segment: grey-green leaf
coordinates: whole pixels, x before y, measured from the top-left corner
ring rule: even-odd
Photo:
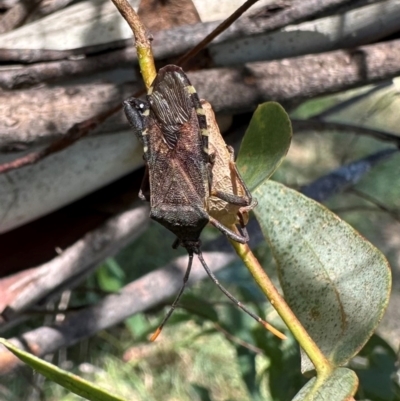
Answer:
[[[387,261],[380,251],[360,235],[350,226],[320,204],[276,182],[265,181],[253,192],[259,203],[255,212],[265,237],[269,243],[278,265],[280,281],[287,302],[322,351],[334,366],[341,366],[357,353],[372,334],[382,317],[388,303],[391,285],[391,277],[390,268]],[[306,358],[302,358],[302,371],[314,369],[311,362]]]
[[[288,115],[283,108],[278,103],[272,102],[267,102],[258,106],[253,115],[242,142],[236,163],[241,174],[249,189],[252,190],[258,185],[270,177],[277,168],[287,153],[291,142],[292,132],[291,123]]]
[[[65,388],[78,395],[92,401],[124,401],[123,399],[114,395],[71,373],[65,371],[31,354],[20,349],[7,340],[0,338],[0,344],[4,345],[9,350],[21,360],[41,374],[54,382],[59,384]]]
[[[356,375],[352,370],[345,368],[338,368],[324,381],[320,382],[314,377],[302,388],[292,401],[345,401],[350,399],[356,392],[358,385],[358,379]]]

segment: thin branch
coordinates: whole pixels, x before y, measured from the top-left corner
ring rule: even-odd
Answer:
[[[44,149],[37,152],[33,152],[7,163],[0,165],[0,174],[29,165],[36,163],[41,160],[50,155],[61,151],[69,146],[95,129],[109,117],[121,109],[121,104],[118,105],[96,116],[82,122],[74,124],[67,132],[64,137],[54,142],[49,146]]]
[[[393,143],[400,148],[400,136],[372,128],[355,125],[346,123],[327,121],[319,119],[310,118],[306,120],[291,119],[294,133],[300,133],[311,130],[320,131],[334,131],[345,132],[351,134],[355,134],[369,136],[381,141]]]
[[[271,15],[268,10],[274,4],[266,6],[265,20],[261,18],[263,16],[262,12],[258,11],[252,16],[249,18],[254,18],[257,22],[256,28],[253,32],[258,34],[262,32],[265,33],[273,31],[295,23],[299,23],[314,17],[328,11],[351,2],[352,0],[293,0],[289,3],[281,2],[276,5],[281,6],[281,10]]]
[[[336,114],[351,107],[359,102],[369,98],[383,89],[387,89],[393,85],[393,82],[389,80],[378,84],[362,92],[363,93],[356,94],[348,99],[342,101],[331,106],[327,108],[322,111],[318,112],[310,117],[314,120],[318,120],[323,121],[332,115]]]
[[[330,209],[330,210],[336,214],[345,213],[360,212],[358,211],[364,212],[362,211],[369,212],[382,212],[388,214],[392,217],[398,222],[400,223],[400,212],[397,210],[390,210],[391,213],[376,206],[356,205],[352,206],[346,206],[338,207]]]
[[[137,92],[140,86],[131,84],[115,85],[107,83],[85,84],[61,87],[42,87],[38,90],[23,90],[8,92],[0,91],[1,116],[0,125],[0,153],[16,153],[44,146],[49,145],[56,140],[62,139],[71,128],[78,122],[82,123],[86,120],[93,120],[97,116],[108,112],[121,104],[125,98]],[[95,133],[118,133],[129,128],[122,111],[114,117],[109,119],[97,129]]]
[[[311,183],[302,187],[300,192],[320,202],[322,202],[334,195],[344,191],[357,183],[376,165],[397,153],[398,153],[398,149],[388,148],[376,152],[372,154],[342,166],[317,179]]]
[[[394,219],[398,222],[400,222],[400,218],[399,214],[389,208],[384,204],[380,201],[374,197],[358,189],[354,188],[349,188],[348,192],[352,193],[376,206],[379,209],[387,213]]]
[[[196,55],[210,43],[218,36],[234,23],[239,17],[259,0],[248,0],[232,14],[219,25],[208,35],[193,48],[185,54],[178,60],[176,64],[184,67],[187,62]]]
[[[120,13],[127,22],[131,29],[135,38],[135,44],[141,72],[146,88],[150,87],[157,73],[156,73],[151,44],[151,39],[139,17],[127,0],[112,0]]]
[[[138,16],[132,7],[127,0],[112,0],[119,12],[127,22],[130,27],[135,38],[136,43],[144,47],[151,47],[148,34],[146,33],[146,29],[143,25]]]
[[[336,214],[351,212],[357,212],[361,211],[372,212],[386,212],[376,207],[372,206],[359,205],[355,205],[353,206],[346,206],[331,208],[330,210]]]

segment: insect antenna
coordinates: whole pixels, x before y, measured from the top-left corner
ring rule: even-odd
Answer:
[[[204,259],[202,253],[199,248],[196,253],[206,272],[212,280],[225,295],[238,307],[262,325],[268,330],[278,337],[282,339],[286,339],[286,336],[260,317],[252,312],[232,295],[232,294],[221,285],[216,277],[213,273],[209,268]]]
[[[161,332],[164,326],[172,314],[176,307],[179,301],[188,281],[190,274],[193,261],[193,251],[188,250],[188,257],[189,255],[188,265],[185,274],[183,278],[183,283],[177,295],[168,312],[161,323],[156,330],[150,337],[150,341],[155,341]]]

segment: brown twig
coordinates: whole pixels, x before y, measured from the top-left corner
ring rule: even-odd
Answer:
[[[135,38],[136,43],[138,43],[142,46],[149,46],[150,44],[149,38],[146,33],[146,29],[141,22],[138,16],[129,3],[125,0],[112,0],[114,4],[120,13],[127,22],[131,29]]]
[[[374,197],[360,190],[353,187],[348,190],[348,192],[352,193],[361,198],[371,203],[377,207],[379,209],[387,213],[394,219],[398,222],[400,222],[400,218],[399,214],[389,208],[384,204],[380,201]]]
[[[106,120],[109,117],[121,109],[121,104],[118,105],[94,117],[79,123],[74,124],[67,132],[64,137],[52,143],[51,145],[40,151],[30,153],[22,157],[7,163],[0,165],[0,174],[32,164],[33,164],[52,154],[60,151],[66,148],[93,130]]]
[[[240,7],[219,25],[208,35],[193,48],[185,54],[178,60],[176,64],[184,67],[187,62],[196,55],[209,44],[209,43],[223,32],[227,30],[229,26],[230,26],[246,11],[259,0],[248,0]]]
[[[29,16],[37,7],[41,0],[31,0],[29,1],[22,1],[16,4],[3,15],[0,18],[0,33],[4,33],[10,31],[15,28],[23,24]]]
[[[135,38],[135,45],[143,80],[147,89],[150,87],[156,75],[154,60],[151,44],[152,39],[146,30],[139,17],[127,0],[112,0],[114,4],[123,17],[127,22],[131,29]]]
[[[268,8],[274,5],[267,6],[266,19],[260,18],[262,14],[258,10],[255,16],[251,17],[259,20],[257,22],[257,27],[254,33],[261,33],[260,31],[265,33],[273,31],[295,23],[299,23],[324,13],[351,2],[352,0],[293,0],[288,3],[282,2],[277,4],[279,8],[279,5],[282,9],[271,15],[268,12]]]

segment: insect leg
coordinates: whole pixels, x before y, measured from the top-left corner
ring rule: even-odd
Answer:
[[[244,221],[243,213],[239,212],[236,214],[238,215],[239,223],[239,229],[241,234],[246,240],[247,243],[249,241],[249,237],[245,222]]]
[[[212,280],[218,287],[235,305],[241,309],[255,320],[265,327],[266,329],[270,331],[277,336],[282,339],[286,339],[286,336],[260,317],[252,312],[232,295],[232,294],[221,285],[216,277],[210,269],[206,263],[200,250],[198,249],[196,253],[206,272]]]
[[[249,207],[249,198],[238,195],[232,194],[217,190],[213,190],[210,195],[213,196],[217,197],[222,200],[231,204],[245,207],[245,208]]]
[[[217,220],[211,216],[209,216],[209,222],[215,227],[223,233],[223,234],[237,242],[243,244],[247,243],[249,239],[247,234],[247,237],[236,233],[228,228],[222,224]]]
[[[245,220],[244,216],[250,211],[258,204],[256,200],[251,199],[251,203],[249,205],[249,198],[223,192],[219,191],[212,191],[211,196],[217,197],[230,204],[241,206],[237,214],[239,222],[241,234],[245,241],[245,242],[249,242],[249,237],[246,228]],[[216,227],[225,233],[229,237],[233,237],[227,233],[219,227]],[[246,217],[246,221],[249,219]],[[214,224],[213,222],[210,223]]]
[[[233,191],[236,192],[237,190],[237,183],[239,183],[245,193],[245,195],[238,196],[238,195],[216,191],[212,192],[211,194],[229,203],[234,205],[241,206],[237,214],[240,227],[240,232],[243,238],[245,238],[247,243],[249,237],[246,228],[246,223],[248,220],[247,214],[258,205],[257,200],[253,199],[251,194],[248,188],[242,178],[240,174],[234,161],[234,150],[231,146],[227,146],[230,156],[229,167],[231,172]]]
[[[155,341],[161,332],[164,326],[172,314],[176,307],[179,301],[188,281],[190,275],[193,259],[193,252],[189,250],[188,251],[189,259],[187,268],[183,279],[183,283],[179,291],[179,292],[171,306],[170,309],[157,329],[152,335],[150,338],[150,341]]]
[[[232,183],[235,184],[237,180],[241,185],[246,195],[242,196],[216,191],[211,195],[218,197],[223,200],[234,205],[243,206],[244,211],[248,212],[254,208],[257,204],[257,201],[253,199],[251,194],[245,183],[242,178],[238,170],[234,160],[234,149],[230,146],[226,145],[230,155],[229,167],[231,171]]]
[[[231,158],[229,164],[231,170],[231,174],[234,175],[237,180],[242,186],[245,192],[245,200],[247,197],[247,205],[243,205],[245,206],[240,210],[244,212],[248,212],[250,211],[255,207],[256,207],[258,203],[257,200],[253,199],[252,194],[243,180],[237,168],[236,164],[234,160],[234,150],[231,146],[227,146],[227,148],[231,156]]]

